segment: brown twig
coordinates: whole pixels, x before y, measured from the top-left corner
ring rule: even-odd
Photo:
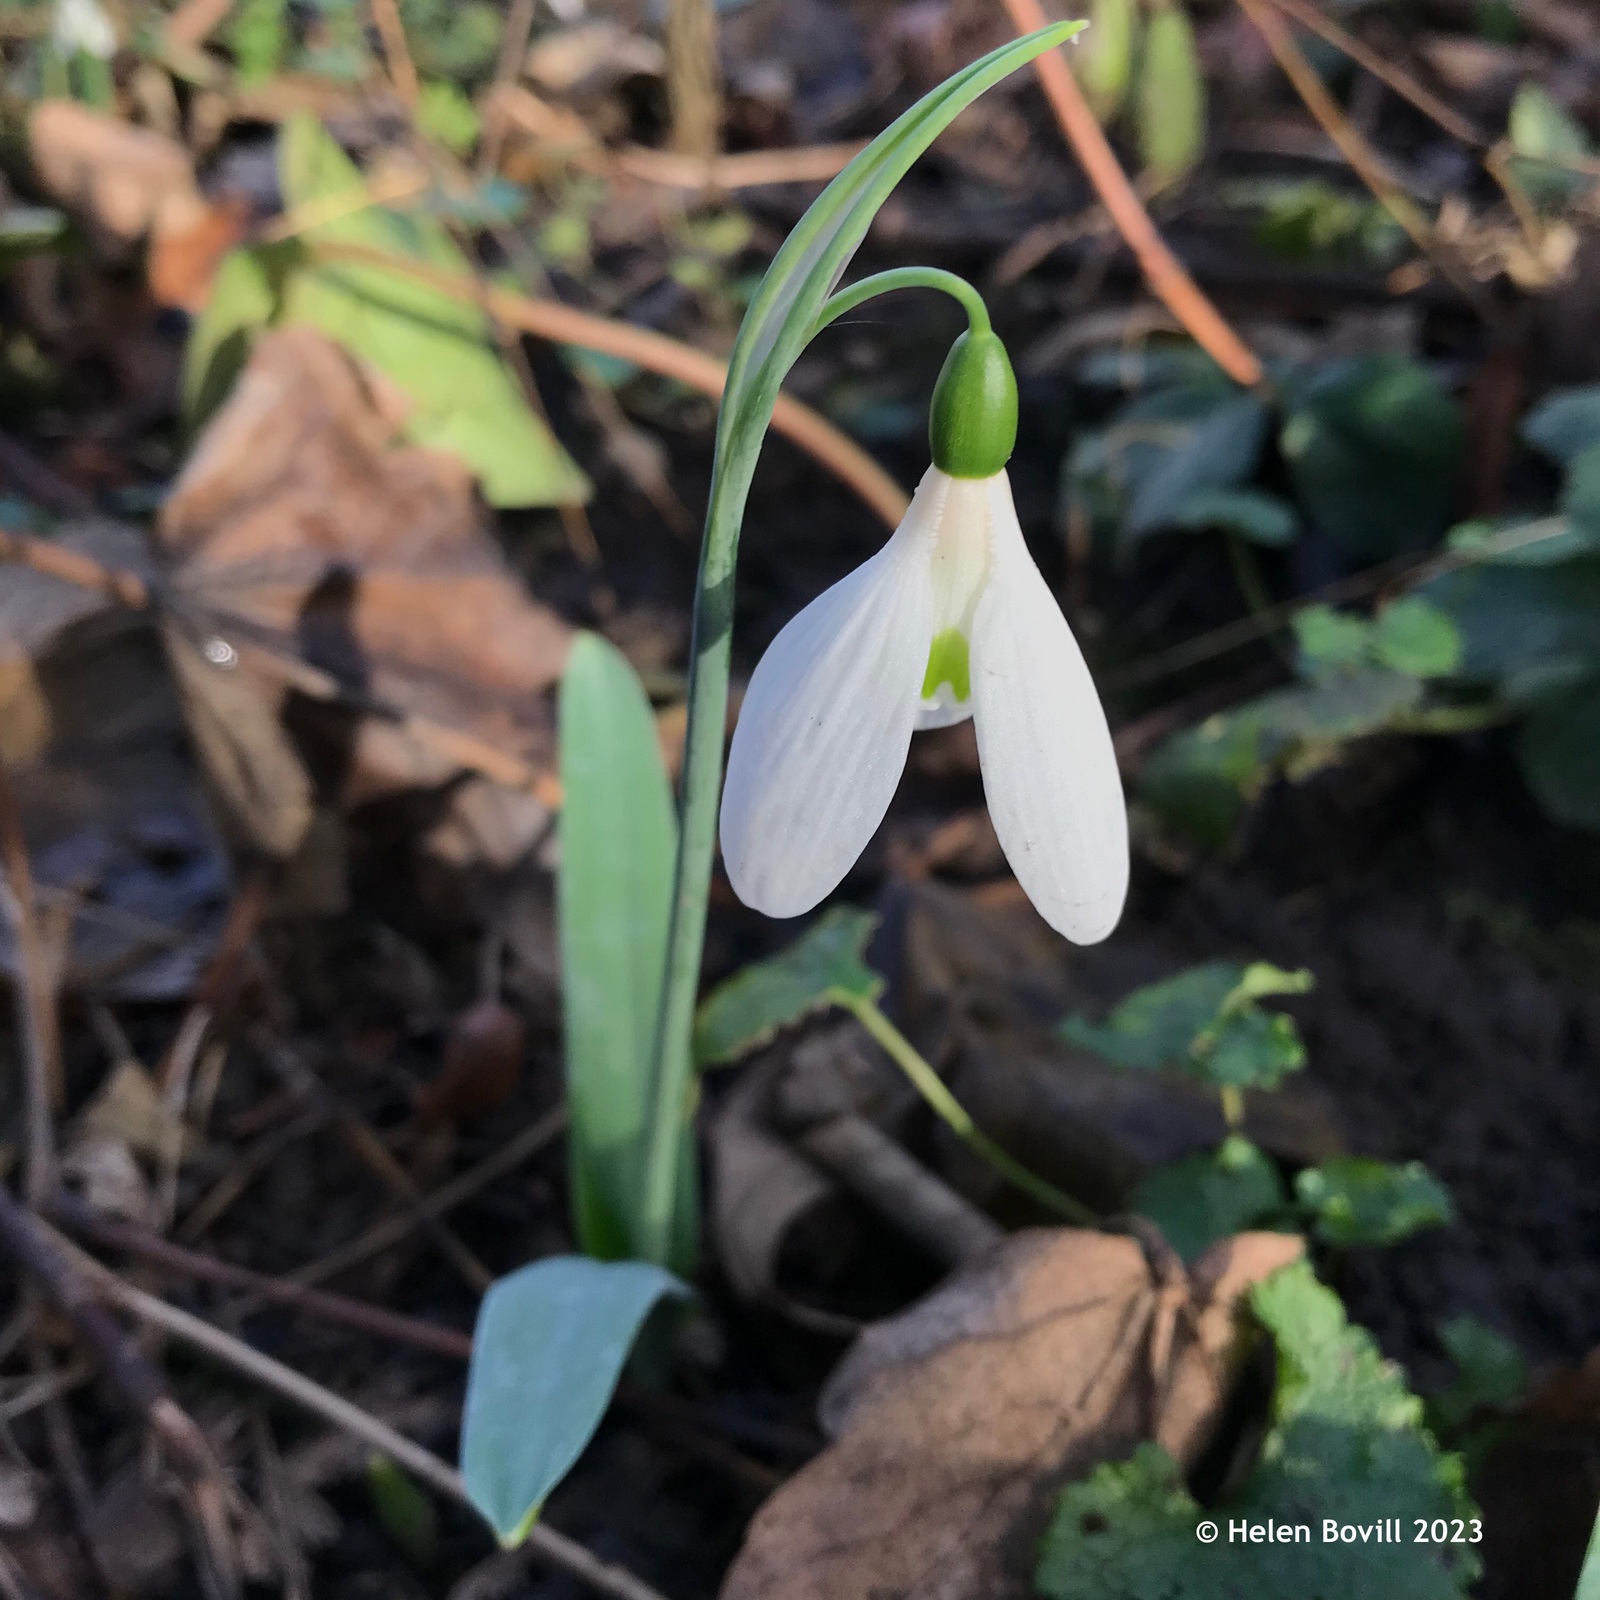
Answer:
[[[685,157],[708,163],[715,157],[721,136],[722,110],[721,71],[718,55],[717,20],[714,0],[668,0],[667,35],[667,69],[672,145]]]
[[[320,1106],[306,1110],[292,1120],[262,1134],[185,1216],[176,1231],[176,1238],[185,1242],[197,1239],[220,1219],[256,1178],[272,1164],[283,1150],[314,1133],[326,1124],[330,1114],[328,1107]]]
[[[143,609],[150,604],[150,592],[143,579],[130,571],[108,568],[91,557],[44,540],[13,534],[0,529],[0,561],[14,562],[85,588],[99,591],[108,598],[134,609]]]
[[[60,1239],[59,1252],[72,1252],[72,1258],[108,1298],[132,1315],[205,1353],[387,1455],[429,1486],[462,1504],[470,1504],[460,1475],[443,1460],[365,1411],[289,1367],[256,1350],[217,1327],[128,1284]],[[542,1522],[534,1522],[526,1538],[530,1551],[618,1600],[664,1600],[658,1592],[623,1569],[599,1559]]]
[[[1323,81],[1296,44],[1271,0],[1237,0],[1309,111],[1355,173],[1438,272],[1461,293],[1487,323],[1499,320],[1481,285],[1474,280],[1456,256],[1437,236],[1434,228],[1345,115]]]
[[[479,286],[458,275],[400,256],[355,245],[312,243],[307,248],[319,260],[377,266],[416,278],[451,296],[476,305],[491,318],[551,342],[571,344],[624,359],[719,399],[726,381],[727,363],[652,330],[594,315],[551,301],[539,300],[497,288]],[[888,525],[897,526],[909,502],[904,490],[864,451],[821,415],[788,395],[780,395],[773,412],[773,428],[799,445],[857,493]]]
[[[178,1476],[201,1539],[205,1569],[214,1593],[238,1597],[241,1587],[228,1514],[229,1497],[224,1476],[203,1433],[172,1396],[163,1377],[100,1303],[74,1261],[52,1232],[0,1185],[0,1245],[29,1273],[84,1340],[111,1381],[161,1443]]]
[[[1034,68],[1063,132],[1120,234],[1133,252],[1152,289],[1209,355],[1237,382],[1252,387],[1263,380],[1262,363],[1218,311],[1167,246],[1123,170],[1060,49],[1046,51],[1035,59]],[[1018,34],[1032,33],[1050,24],[1038,0],[1002,0]]]
[[[69,1231],[104,1248],[116,1250],[179,1275],[243,1291],[373,1335],[465,1361],[471,1354],[471,1338],[466,1334],[339,1295],[258,1272],[174,1244],[143,1228],[100,1215],[75,1196],[63,1193],[56,1203],[54,1215]]]
[[[388,74],[397,94],[408,111],[414,111],[420,94],[419,79],[395,0],[370,0],[371,13],[382,43]]]
[[[497,171],[507,129],[507,117],[500,104],[505,90],[515,86],[527,48],[535,18],[536,0],[511,0],[503,26],[494,75],[489,91],[480,102],[484,109],[484,125],[477,156],[478,175],[485,178]]]
[[[418,1224],[420,1215],[440,1217],[500,1177],[505,1176],[554,1142],[566,1128],[566,1108],[557,1106],[465,1173],[422,1197],[414,1210],[379,1222],[352,1241],[289,1275],[292,1281],[305,1285],[326,1281],[404,1239]]]
[[[260,1032],[256,1040],[263,1055],[287,1086],[298,1092],[309,1105],[324,1107],[346,1147],[384,1183],[467,1284],[481,1294],[491,1285],[495,1277],[448,1226],[424,1207],[422,1194],[397,1159],[367,1123],[331,1093],[307,1064],[281,1042]]]
[[[12,986],[26,1074],[27,1161],[25,1187],[30,1206],[37,1208],[56,1187],[56,1174],[52,1110],[60,1105],[64,1090],[54,965],[45,949],[38,921],[33,878],[19,811],[4,763],[0,763],[0,908],[11,925],[18,970]]]

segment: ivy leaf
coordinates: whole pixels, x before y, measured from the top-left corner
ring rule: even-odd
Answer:
[[[1292,507],[1278,496],[1249,487],[1211,487],[1195,489],[1184,495],[1172,511],[1169,520],[1172,527],[1186,529],[1219,529],[1265,547],[1278,548],[1292,544],[1297,536],[1298,524]]]
[[[1190,1263],[1215,1241],[1250,1228],[1268,1225],[1283,1213],[1287,1197],[1282,1179],[1273,1161],[1242,1136],[1230,1135],[1217,1150],[1186,1157],[1157,1168],[1140,1183],[1128,1207],[1155,1222],[1174,1249]]]
[[[1302,607],[1291,620],[1300,654],[1298,665],[1303,675],[1314,680],[1333,672],[1352,671],[1366,664],[1372,648],[1372,625],[1364,618],[1318,603]]]
[[[380,266],[316,261],[303,250],[285,282],[279,320],[309,322],[384,373],[413,403],[404,428],[414,442],[456,454],[479,475],[487,500],[498,506],[549,505],[586,499],[589,483],[529,406],[517,380],[492,342],[488,322],[478,309],[421,281]],[[309,228],[305,242],[356,246],[417,260],[460,276],[469,267],[439,221],[369,206]],[[287,121],[280,136],[280,186],[291,209],[361,192],[363,176],[318,121],[304,113]]]
[[[1438,1330],[1440,1342],[1458,1367],[1458,1375],[1449,1387],[1428,1399],[1429,1416],[1440,1430],[1454,1435],[1479,1410],[1506,1410],[1515,1405],[1525,1389],[1529,1377],[1527,1364],[1518,1347],[1478,1317],[1466,1313],[1446,1321]]]
[[[884,980],[865,964],[863,952],[877,921],[874,915],[851,908],[833,908],[817,921],[802,938],[777,957],[748,966],[714,990],[699,1009],[695,1032],[695,1059],[702,1068],[729,1062],[767,1042],[779,1031],[812,1011],[850,999],[874,1000],[884,989]]]
[[[1422,1405],[1364,1330],[1348,1324],[1340,1301],[1300,1263],[1283,1269],[1251,1292],[1251,1308],[1276,1345],[1278,1374],[1270,1424],[1257,1464],[1239,1492],[1203,1514],[1225,1530],[1231,1522],[1304,1526],[1309,1537],[1290,1543],[1221,1538],[1207,1549],[1196,1541],[1202,1513],[1164,1450],[1147,1443],[1125,1462],[1105,1465],[1063,1492],[1042,1546],[1034,1584],[1050,1600],[1240,1600],[1247,1596],[1360,1596],[1362,1600],[1462,1600],[1481,1567],[1472,1543],[1416,1544],[1409,1539],[1413,1519],[1461,1521],[1467,1539],[1475,1509],[1465,1493],[1460,1460],[1441,1452],[1422,1425]],[[1324,1522],[1369,1529],[1368,1539],[1323,1541]],[[1373,1538],[1385,1520],[1399,1518],[1402,1535],[1399,1543]]]
[[[1421,678],[1445,677],[1454,673],[1460,665],[1464,647],[1460,631],[1451,617],[1423,597],[1412,596],[1391,603],[1378,614],[1374,630],[1373,653],[1379,664]]]
[[[1420,1161],[1399,1165],[1362,1157],[1341,1157],[1302,1171],[1296,1178],[1296,1198],[1312,1216],[1316,1234],[1326,1243],[1343,1246],[1389,1246],[1425,1228],[1453,1223],[1456,1214],[1449,1193]]]

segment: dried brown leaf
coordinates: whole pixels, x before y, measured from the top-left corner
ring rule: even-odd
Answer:
[[[197,189],[191,158],[179,141],[68,100],[46,100],[35,104],[28,118],[29,151],[42,187],[59,203],[79,214],[101,241],[113,247],[127,247],[146,235],[182,234],[200,225],[210,210]]]
[[[1152,1437],[1185,1463],[1205,1446],[1220,1411],[1236,1352],[1235,1304],[1248,1287],[1298,1256],[1301,1241],[1287,1235],[1245,1234],[1217,1245],[1188,1273],[1168,1254],[1154,1267],[1136,1239],[1075,1230],[1039,1230],[1012,1236],[992,1257],[963,1271],[910,1311],[864,1332],[824,1393],[820,1410],[836,1442],[774,1495],[758,1513],[722,1590],[722,1600],[1004,1600],[1028,1596],[1036,1544],[1055,1488]]]
[[[505,782],[550,770],[554,716],[548,693],[564,666],[571,633],[561,620],[528,596],[494,547],[465,469],[450,455],[395,444],[406,402],[400,394],[309,327],[290,327],[264,335],[227,403],[215,414],[164,508],[157,533],[174,564],[174,608],[207,664],[222,661],[276,719],[276,697],[285,683],[382,712],[357,725],[340,722],[343,801],[441,781],[472,764]],[[269,797],[282,764],[263,738],[253,742],[257,763],[239,763]],[[191,694],[206,680],[192,661],[178,670]],[[295,803],[285,782],[283,805]]]

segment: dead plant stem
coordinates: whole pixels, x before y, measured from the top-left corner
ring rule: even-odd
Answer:
[[[1121,166],[1059,48],[1039,54],[1033,65],[1058,123],[1116,227],[1135,256],[1153,292],[1163,301],[1202,348],[1236,381],[1252,388],[1264,378],[1261,362],[1201,290],[1165,242]],[[1002,0],[1018,34],[1032,33],[1050,24],[1038,0]]]

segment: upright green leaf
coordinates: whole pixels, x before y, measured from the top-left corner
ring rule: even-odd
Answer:
[[[570,1135],[569,1167],[579,1242],[592,1255],[615,1259],[636,1250],[649,1065],[660,1000],[676,839],[671,793],[651,709],[633,670],[617,650],[596,634],[577,637],[559,692],[560,766],[564,797],[559,825],[560,863],[558,894]],[[693,1207],[679,1204],[680,1262],[692,1237]]]
[[[1137,116],[1140,153],[1148,174],[1163,186],[1179,181],[1199,160],[1205,149],[1206,90],[1189,18],[1180,0],[1162,0],[1147,27],[1139,77]]]
[[[847,998],[876,999],[885,981],[864,964],[863,951],[877,921],[874,915],[851,908],[836,908],[824,914],[797,942],[775,958],[752,964],[718,987],[702,1004],[696,1021],[695,1056],[699,1066],[712,1066],[733,1060],[770,1039],[776,1032],[812,1011]]]
[[[1094,0],[1090,17],[1091,26],[1074,53],[1073,64],[1085,95],[1098,118],[1104,123],[1112,119],[1122,107],[1129,89],[1141,15],[1138,0]]]
[[[548,1495],[572,1467],[600,1424],[635,1339],[649,1314],[664,1297],[688,1298],[688,1288],[662,1269],[636,1261],[604,1263],[581,1257],[557,1257],[539,1261],[495,1282],[484,1297],[475,1329],[462,1426],[461,1468],[469,1499],[508,1548],[521,1543]]]
[[[586,499],[589,484],[528,404],[518,382],[492,342],[488,322],[477,308],[412,277],[379,266],[319,261],[307,255],[286,282],[280,320],[309,322],[382,371],[404,391],[413,406],[405,427],[413,441],[458,455],[481,477],[486,498],[495,505],[546,505]],[[306,229],[306,244],[351,245],[406,257],[460,276],[470,276],[471,268],[437,220],[370,206]],[[298,207],[361,193],[363,176],[317,120],[303,113],[287,121],[280,136],[280,183],[286,207]]]
[[[191,431],[197,430],[222,402],[247,361],[254,336],[273,321],[280,307],[281,286],[274,278],[272,267],[283,258],[281,252],[236,249],[224,258],[217,271],[207,304],[192,326],[185,352],[183,380],[184,420]]]

